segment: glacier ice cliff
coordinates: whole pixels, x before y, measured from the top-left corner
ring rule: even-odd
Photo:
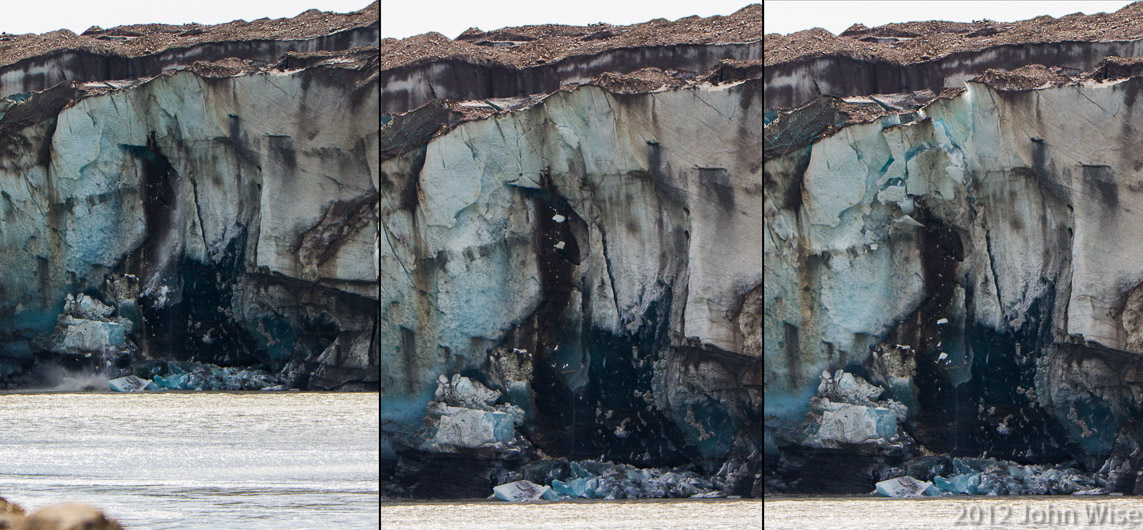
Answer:
[[[4,37],[0,57],[0,163],[0,367],[6,386],[36,385],[50,367],[94,363],[114,376],[127,375],[131,364],[152,360],[192,361],[230,367],[254,367],[279,374],[293,386],[317,389],[376,389],[379,381],[377,227],[379,196],[377,2],[359,12],[339,16],[312,11],[290,20],[237,22],[216,26],[141,26]]]
[[[935,22],[930,34],[953,33],[941,56],[920,55],[927,35],[904,33],[925,23],[853,28],[831,50],[805,51],[821,44],[805,34],[765,37],[785,44],[767,59],[764,191],[765,432],[767,491],[869,492],[881,472],[922,454],[993,458],[1029,465],[1074,467],[1100,480],[1076,489],[1143,493],[1143,274],[1143,248],[1134,237],[1143,225],[1137,206],[1143,192],[1143,158],[1137,130],[1143,120],[1136,103],[1143,82],[1134,39],[1118,43],[1092,37],[1053,48],[1053,54],[1017,54],[1086,31],[1137,19],[1138,2],[1113,15],[1040,18],[1013,24],[982,22],[966,28]],[[917,447],[904,453],[891,440],[895,425],[871,401],[847,412],[820,406],[823,378],[842,369],[905,408],[895,415]],[[825,66],[831,60],[854,61],[853,50],[865,45],[897,62],[877,71],[898,81],[874,82],[860,72]],[[849,436],[806,437],[807,427],[826,429],[822,414],[831,412]],[[959,73],[915,75],[907,72],[955,64]],[[987,44],[972,39],[1006,32],[1015,40]],[[968,470],[957,485],[937,484],[948,491],[967,491]],[[791,79],[819,91],[789,90]],[[881,42],[902,42],[902,50],[887,52]],[[979,491],[1017,492],[1026,490],[980,487]]]
[[[722,494],[760,493],[762,434],[762,164],[761,6],[754,4],[728,17],[658,21],[632,26],[510,28],[487,33],[472,29],[454,41],[435,33],[382,44],[381,132],[380,339],[383,482],[394,484],[393,495],[485,497],[524,466],[548,459],[601,460],[642,467],[692,466],[691,472],[732,477]],[[439,400],[445,384],[457,387],[468,379],[496,392],[495,402],[461,406]],[[510,405],[520,418],[493,409]],[[551,476],[528,480],[550,485]],[[447,478],[451,491],[436,485]]]

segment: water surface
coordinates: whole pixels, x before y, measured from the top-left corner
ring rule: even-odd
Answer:
[[[129,529],[372,529],[378,526],[379,488],[379,395],[375,393],[223,392],[121,394],[103,393],[0,393],[0,495],[31,510],[52,503],[75,501],[89,503],[118,519]]]
[[[972,529],[994,529],[1041,530],[1067,528],[1091,528],[1114,530],[1143,528],[1143,499],[1127,497],[1083,496],[965,496],[910,499],[898,499],[863,497],[778,497],[765,499],[765,530],[921,530]]]
[[[659,529],[664,530],[756,530],[762,527],[762,500],[688,499],[638,499],[634,500],[586,500],[527,503],[481,502],[387,502],[381,506],[382,530],[430,530],[443,529],[490,530],[571,530],[576,529],[627,530]]]

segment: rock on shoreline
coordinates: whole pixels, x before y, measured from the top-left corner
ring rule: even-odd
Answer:
[[[0,530],[124,530],[123,526],[97,509],[86,504],[68,503],[47,506],[27,515],[24,509],[18,505],[0,497]]]

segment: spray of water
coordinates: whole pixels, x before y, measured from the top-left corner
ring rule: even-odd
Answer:
[[[103,371],[94,371],[89,368],[76,367],[70,368],[54,363],[41,363],[35,369],[35,379],[39,382],[33,390],[68,392],[105,391],[109,388],[108,383],[110,379]]]

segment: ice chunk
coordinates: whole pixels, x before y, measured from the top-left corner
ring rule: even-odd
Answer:
[[[94,320],[105,320],[114,312],[113,308],[85,294],[80,293],[77,297],[68,293],[65,300],[64,313],[81,319]]]
[[[175,390],[185,390],[192,389],[190,382],[190,378],[189,374],[183,373],[174,373],[166,376],[155,376],[152,381],[161,388]]]
[[[905,497],[934,496],[939,495],[939,491],[932,483],[919,481],[911,477],[906,476],[879,482],[876,485],[876,493],[883,496],[890,497]]]
[[[543,500],[558,500],[558,496],[549,486],[541,486],[526,480],[520,480],[518,481],[494,487],[493,490],[496,499],[504,501],[517,502]]]
[[[904,463],[903,468],[905,474],[921,480],[931,480],[937,475],[949,475],[952,468],[951,458],[945,456],[941,456],[932,455],[914,458]]]
[[[632,498],[684,498],[691,497],[704,498],[722,496],[715,484],[692,471],[665,470],[660,468],[640,469],[628,465],[594,461],[579,461],[568,464],[571,479],[551,480],[552,490],[563,498],[613,499]]]
[[[570,471],[573,478],[591,478],[597,476],[597,474],[585,468],[584,464],[579,462],[572,462],[569,466]]]
[[[870,383],[864,379],[839,369],[834,375],[830,376],[827,372],[823,372],[818,389],[819,395],[832,401],[837,402],[865,405],[869,404],[878,399],[883,394],[884,389]]]
[[[565,461],[545,459],[534,461],[524,465],[520,468],[523,478],[539,484],[551,483],[555,480],[567,478],[568,474],[568,463]]]
[[[558,214],[557,214],[552,217],[552,220],[556,222],[557,223],[561,223],[565,221],[566,217],[562,215]]]
[[[947,479],[941,476],[934,477],[933,482],[936,487],[942,491],[961,494],[967,494],[980,483],[979,473],[972,473],[970,474],[960,474],[952,476]]]
[[[924,227],[925,225],[919,222],[910,216],[909,215],[905,215],[895,221],[902,224],[907,226],[920,227]]]
[[[897,414],[888,408],[872,407],[840,403],[822,402],[820,425],[817,434],[817,440],[842,443],[857,444],[893,437],[897,429]]]
[[[152,382],[132,375],[115,379],[109,380],[109,390],[117,392],[140,392],[146,389]]]
[[[420,445],[422,450],[437,452],[448,452],[457,448],[476,448],[487,445],[506,443],[513,439],[515,420],[512,414],[498,411],[488,411],[444,405],[438,402],[431,402],[428,408],[428,416],[429,423],[426,428],[425,439]]]
[[[552,489],[558,494],[562,496],[576,498],[592,498],[595,490],[598,486],[598,478],[592,477],[590,478],[578,478],[565,482],[558,480],[552,481]]]
[[[494,402],[501,396],[500,392],[488,388],[480,383],[455,373],[450,379],[443,375],[438,376],[438,386],[435,392],[435,400],[453,406],[485,410],[489,409]]]
[[[57,353],[69,353],[73,354],[112,351],[126,348],[126,330],[122,324],[115,322],[81,319],[66,316],[61,319],[60,323],[64,329],[57,345],[54,349]]]

